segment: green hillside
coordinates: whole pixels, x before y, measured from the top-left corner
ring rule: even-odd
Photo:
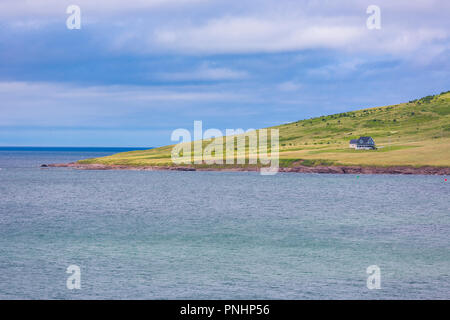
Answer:
[[[450,167],[450,91],[433,96],[429,96],[406,103],[382,107],[377,107],[313,118],[273,127],[279,129],[280,139],[280,166],[289,166],[300,163],[304,165],[332,164],[339,165],[384,166],[402,165],[411,166],[439,166]],[[83,163],[118,164],[122,165],[139,166],[172,165],[170,153],[173,146],[166,146],[149,150],[120,153],[107,157],[78,161]],[[378,150],[353,150],[348,147],[349,140],[358,138],[360,136],[372,136],[377,144]],[[205,146],[209,144],[211,140],[202,142]]]

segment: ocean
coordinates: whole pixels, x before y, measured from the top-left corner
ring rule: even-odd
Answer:
[[[441,176],[349,175],[280,173],[274,176],[264,176],[249,172],[111,171],[85,171],[66,168],[40,168],[40,164],[67,162],[129,150],[125,148],[0,148],[0,299],[450,299],[450,183]],[[66,286],[69,265],[79,266],[81,288],[71,290]],[[380,289],[369,289],[367,285],[367,267],[378,266]]]

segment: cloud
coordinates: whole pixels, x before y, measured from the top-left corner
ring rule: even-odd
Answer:
[[[279,18],[267,17],[263,18],[247,17],[225,17],[217,19],[212,19],[201,25],[189,27],[179,27],[156,30],[154,39],[156,44],[164,49],[190,53],[246,53],[291,51],[315,48],[330,48],[343,47],[350,44],[363,36],[364,30],[353,26],[343,26],[329,23],[317,24],[310,20],[306,21],[287,17]]]
[[[42,0],[38,1],[2,0],[0,4],[0,131],[9,133],[12,142],[23,128],[73,128],[74,136],[78,128],[99,128],[94,135],[107,144],[113,135],[106,134],[100,138],[102,130],[111,132],[117,129],[116,140],[124,131],[150,127],[167,130],[192,124],[193,119],[208,120],[208,126],[223,127],[259,127],[368,106],[396,103],[449,89],[450,25],[450,0],[376,0],[349,0],[343,1],[321,0],[250,0],[231,1],[227,0],[126,0]],[[82,30],[66,30],[66,6],[74,3],[80,5],[82,12]],[[381,7],[381,30],[367,30],[366,25],[366,7],[375,3]],[[80,146],[93,137],[87,135],[78,139]],[[159,137],[161,144],[168,141],[168,137]],[[51,140],[51,129],[46,132]]]
[[[351,59],[339,62],[335,62],[331,64],[327,64],[316,68],[309,69],[306,73],[314,78],[327,79],[343,77],[352,75],[356,72],[362,72],[362,70],[367,70],[365,63],[367,62],[361,59],[356,59]]]
[[[248,77],[248,73],[244,71],[238,71],[227,68],[221,67],[214,67],[208,63],[204,63],[199,67],[191,71],[183,72],[162,73],[157,76],[160,79],[166,81],[209,81],[230,80],[234,80],[243,79]]]
[[[302,87],[303,85],[299,83],[292,81],[288,81],[278,84],[278,88],[280,91],[289,92],[299,91]]]
[[[37,1],[21,0],[2,0],[0,3],[0,17],[12,18],[32,16],[38,18],[55,18],[67,16],[65,10],[70,5],[78,5],[81,9],[82,13],[100,15],[104,16],[114,14],[123,14],[128,12],[153,10],[159,8],[171,8],[189,5],[195,5],[207,2],[209,0],[129,0],[125,1],[121,0],[98,0],[94,1],[88,0],[41,0]]]
[[[263,17],[226,17],[209,20],[201,25],[162,28],[155,31],[152,48],[158,48],[164,50],[194,54],[201,53],[205,54],[224,53],[267,53],[297,51],[315,49],[333,49],[348,52],[365,52],[369,54],[378,54],[383,53],[399,55],[410,52],[414,52],[421,49],[426,50],[430,44],[444,41],[449,44],[449,26],[423,27],[416,28],[407,26],[386,24],[384,29],[376,31],[365,29],[363,14],[358,20],[355,16],[338,18],[332,17],[300,17],[287,15],[280,17],[267,16]]]
[[[253,1],[243,0],[238,3],[222,0],[213,1],[201,0],[104,0],[96,1],[80,0],[76,2],[82,9],[83,34],[96,41],[101,40],[101,50],[145,55],[167,53],[198,55],[223,54],[275,53],[319,49],[328,49],[369,54],[390,54],[400,56],[428,50],[428,56],[450,42],[449,2],[444,0],[411,1],[401,0],[379,0],[377,4],[381,8],[382,30],[367,30],[366,25],[368,1],[331,1],[325,0],[303,1],[290,1],[260,0],[257,7]],[[63,29],[67,15],[64,9],[72,2],[56,0],[30,1],[3,0],[0,4],[0,15],[5,24],[16,30],[41,28],[43,32],[56,27]]]
[[[0,82],[0,94],[2,98],[0,109],[0,126],[54,126],[91,125],[98,126],[121,125],[128,121],[134,122],[145,123],[145,119],[154,118],[156,112],[168,117],[165,121],[173,117],[174,110],[181,114],[193,105],[197,105],[201,113],[202,106],[217,102],[223,103],[246,100],[243,94],[222,90],[215,90],[215,88],[182,86],[160,87],[113,85],[115,86],[97,86],[83,87],[69,84],[14,82]],[[135,114],[141,114],[142,117],[135,118]]]

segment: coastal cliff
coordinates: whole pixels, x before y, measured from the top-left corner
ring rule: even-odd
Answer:
[[[291,167],[280,167],[278,172],[309,173],[340,174],[405,174],[428,175],[450,175],[450,167],[433,167],[429,166],[423,167],[410,167],[406,166],[384,167],[372,167],[350,166],[304,166],[300,165]],[[258,171],[259,167],[223,167],[219,168],[215,167],[203,167],[181,166],[137,166],[115,165],[92,164],[68,163],[66,164],[46,164],[42,167],[51,167],[55,168],[62,167],[84,170],[130,170],[153,171],[162,171],[166,170],[177,171],[226,171],[230,172],[247,171]]]

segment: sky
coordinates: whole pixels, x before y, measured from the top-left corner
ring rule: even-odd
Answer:
[[[450,2],[446,0],[311,0],[307,1],[273,0],[126,0],[0,0],[0,146],[92,146],[155,147],[173,143],[170,139],[172,131],[178,128],[193,130],[193,120],[203,120],[203,128],[232,129],[261,128],[318,116],[403,102],[450,89]],[[81,11],[81,29],[67,29],[66,22],[70,15],[66,12],[68,5],[78,5]],[[368,29],[366,21],[372,15],[366,11],[371,4],[380,7],[380,29]]]

